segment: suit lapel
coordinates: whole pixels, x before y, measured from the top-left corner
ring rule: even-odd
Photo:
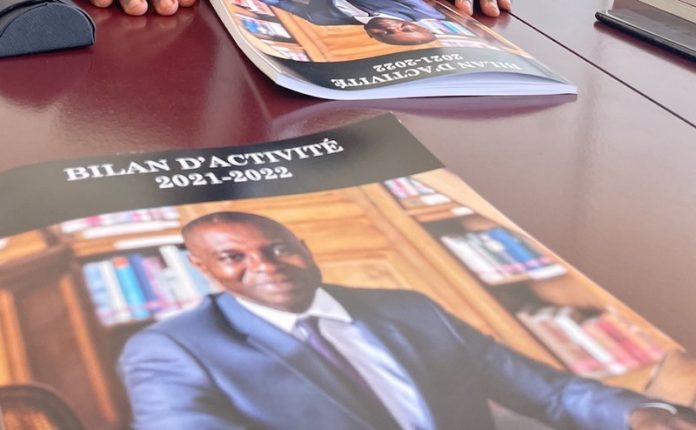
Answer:
[[[218,296],[216,302],[224,317],[236,331],[246,336],[249,345],[264,353],[270,358],[277,361],[297,377],[314,385],[321,394],[351,418],[361,423],[362,427],[371,428],[372,426],[363,417],[363,408],[343,382],[327,364],[306,345],[291,335],[253,314],[243,307],[229,293]]]

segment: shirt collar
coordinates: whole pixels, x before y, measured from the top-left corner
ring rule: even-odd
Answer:
[[[387,18],[400,19],[384,13],[378,13],[374,15],[369,14],[363,10],[358,8],[350,3],[348,0],[333,0],[334,6],[346,16],[351,17],[361,23],[365,24],[372,19],[376,17],[383,17]]]
[[[259,317],[289,333],[293,331],[298,320],[310,316],[347,323],[351,323],[352,319],[350,315],[342,305],[325,290],[319,287],[310,306],[305,312],[299,313],[286,312],[265,306],[259,304],[237,296],[236,300],[246,309]]]

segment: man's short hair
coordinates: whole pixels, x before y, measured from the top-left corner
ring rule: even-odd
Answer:
[[[222,211],[205,215],[190,221],[182,229],[182,235],[185,241],[194,230],[204,225],[215,225],[237,223],[253,223],[261,226],[262,225],[272,226],[285,228],[283,225],[269,218],[259,215],[251,213],[230,211]]]

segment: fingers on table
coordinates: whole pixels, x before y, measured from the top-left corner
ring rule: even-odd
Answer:
[[[97,7],[104,8],[110,6],[113,2],[113,0],[90,0],[90,1],[93,5]]]
[[[482,11],[485,15],[495,17],[499,16],[501,10],[510,11],[512,6],[511,0],[478,0]],[[473,0],[454,0],[454,4],[457,9],[467,15],[472,15],[474,9]]]
[[[454,4],[457,9],[467,15],[471,16],[473,13],[473,0],[454,0]]]
[[[197,0],[151,0],[154,9],[156,13],[167,16],[172,15],[177,12],[179,6],[186,7],[190,7],[194,5]],[[139,16],[145,14],[148,9],[148,4],[147,0],[119,0],[122,8],[127,15]],[[115,0],[89,0],[93,5],[101,8],[105,8],[111,6]]]
[[[179,7],[190,7],[195,4],[197,0],[151,0],[154,9],[156,13],[160,15],[167,16],[172,15],[176,13]],[[144,0],[129,0],[132,1],[146,1]],[[123,1],[130,1],[128,0],[120,0]]]
[[[498,5],[498,0],[481,0],[481,9],[484,14],[488,16],[495,17],[499,16],[500,12]]]
[[[146,13],[148,8],[147,0],[119,0],[122,8],[126,14],[136,16],[142,15]]]
[[[179,4],[178,0],[152,0],[153,7],[158,14],[166,16],[173,15],[178,10]]]
[[[512,7],[512,1],[510,0],[498,0],[498,6],[501,10],[510,11],[511,11]]]

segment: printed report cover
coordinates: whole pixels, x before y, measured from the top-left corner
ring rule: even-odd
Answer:
[[[627,428],[636,411],[650,404],[655,414],[689,405],[678,385],[684,370],[694,363],[679,345],[511,222],[433,157],[393,116],[386,115],[337,129],[275,142],[239,147],[132,154],[47,163],[0,172],[0,396],[6,430],[21,429],[24,410],[44,403],[29,395],[47,396],[66,410],[48,417],[72,428],[100,429],[491,429],[550,428],[565,429]]]
[[[561,94],[576,93],[575,86],[550,70],[523,50],[472,18],[463,16],[446,2],[425,0],[212,0],[211,3],[236,43],[257,67],[279,85],[306,94],[329,99],[372,99],[428,96]]]

